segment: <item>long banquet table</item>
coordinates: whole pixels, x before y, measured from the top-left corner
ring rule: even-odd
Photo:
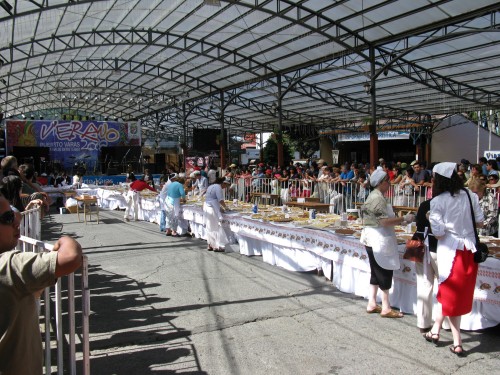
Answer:
[[[232,243],[239,243],[239,252],[246,256],[261,255],[264,262],[284,268],[291,271],[308,271],[322,269],[326,277],[341,291],[367,298],[370,273],[368,258],[364,247],[356,237],[339,235],[329,231],[296,226],[290,223],[275,223],[258,220],[236,213],[223,214],[223,226],[227,233],[232,233]],[[461,328],[467,330],[476,330],[494,326],[500,323],[500,260],[491,258],[480,265],[475,290],[472,312],[462,317]],[[401,269],[394,271],[394,282],[390,293],[391,303],[405,313],[415,313],[417,300],[415,263],[402,258],[404,249],[400,247]],[[204,238],[202,208],[198,206],[184,206],[184,218],[190,222],[191,228],[197,237]]]
[[[367,298],[370,273],[368,258],[363,245],[354,236],[343,236],[329,231],[297,226],[292,223],[276,223],[253,219],[236,212],[224,213],[222,225],[232,244],[230,248],[246,256],[261,256],[264,262],[292,271],[308,271],[322,269],[325,276],[341,291]],[[476,330],[494,326],[500,323],[500,260],[491,258],[480,265],[477,278],[472,312],[462,317],[461,328],[467,330]],[[402,259],[404,247],[400,247],[401,268],[394,272],[394,280],[393,287],[390,291],[391,303],[405,313],[415,313],[417,301],[415,263]],[[201,205],[183,205],[184,219],[188,221],[192,232],[196,237],[205,239],[204,215]],[[160,210],[158,200],[142,198],[139,204],[139,219],[158,223]],[[125,207],[125,199],[120,193],[100,188],[97,193],[100,205],[111,209]]]

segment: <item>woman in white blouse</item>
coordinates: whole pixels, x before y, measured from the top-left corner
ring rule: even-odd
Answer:
[[[205,202],[203,207],[205,219],[205,223],[208,246],[209,251],[223,252],[226,244],[229,242],[222,227],[219,224],[222,219],[221,206],[225,211],[227,208],[224,201],[223,189],[230,185],[231,181],[224,178],[224,176],[216,179],[215,183],[209,186],[206,192],[205,198]]]
[[[478,266],[474,261],[475,243],[475,235],[472,222],[474,218],[477,227],[482,227],[484,218],[483,213],[479,205],[477,194],[469,193],[463,189],[463,180],[457,175],[455,163],[439,163],[433,169],[434,178],[433,191],[433,198],[431,202],[429,219],[434,236],[438,239],[437,254],[439,278],[439,286],[437,295],[438,305],[438,312],[431,330],[424,336],[427,341],[435,343],[439,341],[441,328],[444,318],[448,315],[453,338],[453,345],[449,347],[450,351],[459,356],[464,356],[460,331],[461,316],[471,311]],[[470,209],[469,196],[472,202],[473,213]]]

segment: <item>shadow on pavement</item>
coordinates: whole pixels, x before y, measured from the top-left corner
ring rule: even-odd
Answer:
[[[159,287],[158,283],[139,282],[126,276],[106,271],[98,265],[89,265],[89,284],[91,289],[90,342],[91,359],[90,364],[92,374],[174,374],[182,368],[182,373],[190,373],[203,374],[200,368],[195,349],[190,339],[191,331],[175,326],[172,322],[177,315],[168,314],[170,309],[155,308],[156,304],[170,300],[150,293],[149,289]]]

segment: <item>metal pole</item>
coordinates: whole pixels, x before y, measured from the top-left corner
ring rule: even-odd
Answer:
[[[277,105],[278,115],[278,128],[277,151],[277,158],[278,166],[284,166],[283,149],[283,145],[282,122],[282,100],[281,79],[281,75],[279,74],[277,75],[278,95],[278,101]]]
[[[220,90],[220,106],[221,110],[220,117],[220,124],[221,128],[220,139],[220,162],[221,170],[224,170],[226,166],[226,149],[224,133],[224,92]]]
[[[491,116],[492,112],[490,109],[490,118],[486,120],[490,120],[488,121],[489,135],[489,139],[488,150],[491,150],[491,144],[492,128],[493,123],[492,125]]]
[[[477,153],[476,160],[479,160],[480,140],[479,134],[480,136],[480,129],[481,115],[479,110],[478,112],[478,116],[477,133]],[[450,121],[451,123],[451,120]]]
[[[370,136],[370,162],[371,166],[375,167],[378,162],[378,138],[376,126],[377,122],[376,97],[375,56],[375,50],[373,46],[370,46],[369,50],[370,60],[370,90],[369,92],[371,96],[371,115],[369,128]]]
[[[83,340],[82,344],[83,360],[83,375],[90,375],[90,360],[89,337],[89,326],[90,304],[90,291],[88,281],[88,260],[87,256],[83,256],[82,269],[82,312]]]

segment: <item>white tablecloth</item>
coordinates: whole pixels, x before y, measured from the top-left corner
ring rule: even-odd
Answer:
[[[82,188],[78,189],[74,189],[70,186],[61,187],[57,188],[50,186],[43,186],[42,188],[45,193],[49,196],[51,200],[51,204],[54,204],[58,198],[63,198],[63,204],[65,203],[66,197],[63,192],[67,191],[74,190],[77,195],[81,195],[85,194],[92,195],[96,196],[99,189],[95,186]]]
[[[282,224],[265,222],[237,214],[224,214],[223,226],[230,229],[239,244],[240,253],[248,256],[261,255],[265,262],[293,271],[310,271],[320,268],[339,290],[367,298],[369,285],[370,269],[367,255],[364,247],[356,237],[338,235],[331,232],[295,226],[291,224]],[[477,279],[472,312],[462,318],[461,329],[474,330],[495,326],[500,323],[500,260],[490,258],[480,266]],[[393,287],[390,291],[391,303],[406,313],[416,313],[416,282],[415,263],[402,259],[404,248],[400,247],[401,268],[395,271]],[[189,221],[197,236],[203,239],[203,213],[201,207],[187,205],[184,209],[184,217]]]
[[[124,194],[121,190],[100,188],[95,192],[98,199],[98,203],[101,208],[113,210],[118,209],[124,210],[127,205]],[[138,205],[138,219],[144,221],[159,223],[160,218],[159,199],[157,195],[155,198],[140,197]],[[133,218],[134,213],[134,209],[132,206],[130,214]]]
[[[292,271],[310,271],[322,268],[325,275],[339,290],[367,298],[370,274],[368,258],[364,247],[357,238],[350,236],[345,237],[326,231],[294,226],[290,223],[282,224],[265,222],[237,214],[223,214],[224,219],[222,224],[231,243],[239,243],[239,253],[249,256],[260,255],[265,262]],[[461,329],[474,330],[495,326],[500,323],[500,260],[491,258],[480,265],[477,279],[472,312],[462,318]],[[403,250],[401,247],[401,268],[395,271],[393,287],[390,291],[391,303],[406,313],[414,313],[416,308],[416,282],[415,263],[402,259]],[[183,218],[189,222],[193,234],[198,238],[206,239],[202,206],[183,205]],[[140,220],[160,223],[160,208],[157,199],[140,198],[138,215]],[[104,189],[97,189],[100,207],[112,209],[126,207],[125,198],[120,192]]]

